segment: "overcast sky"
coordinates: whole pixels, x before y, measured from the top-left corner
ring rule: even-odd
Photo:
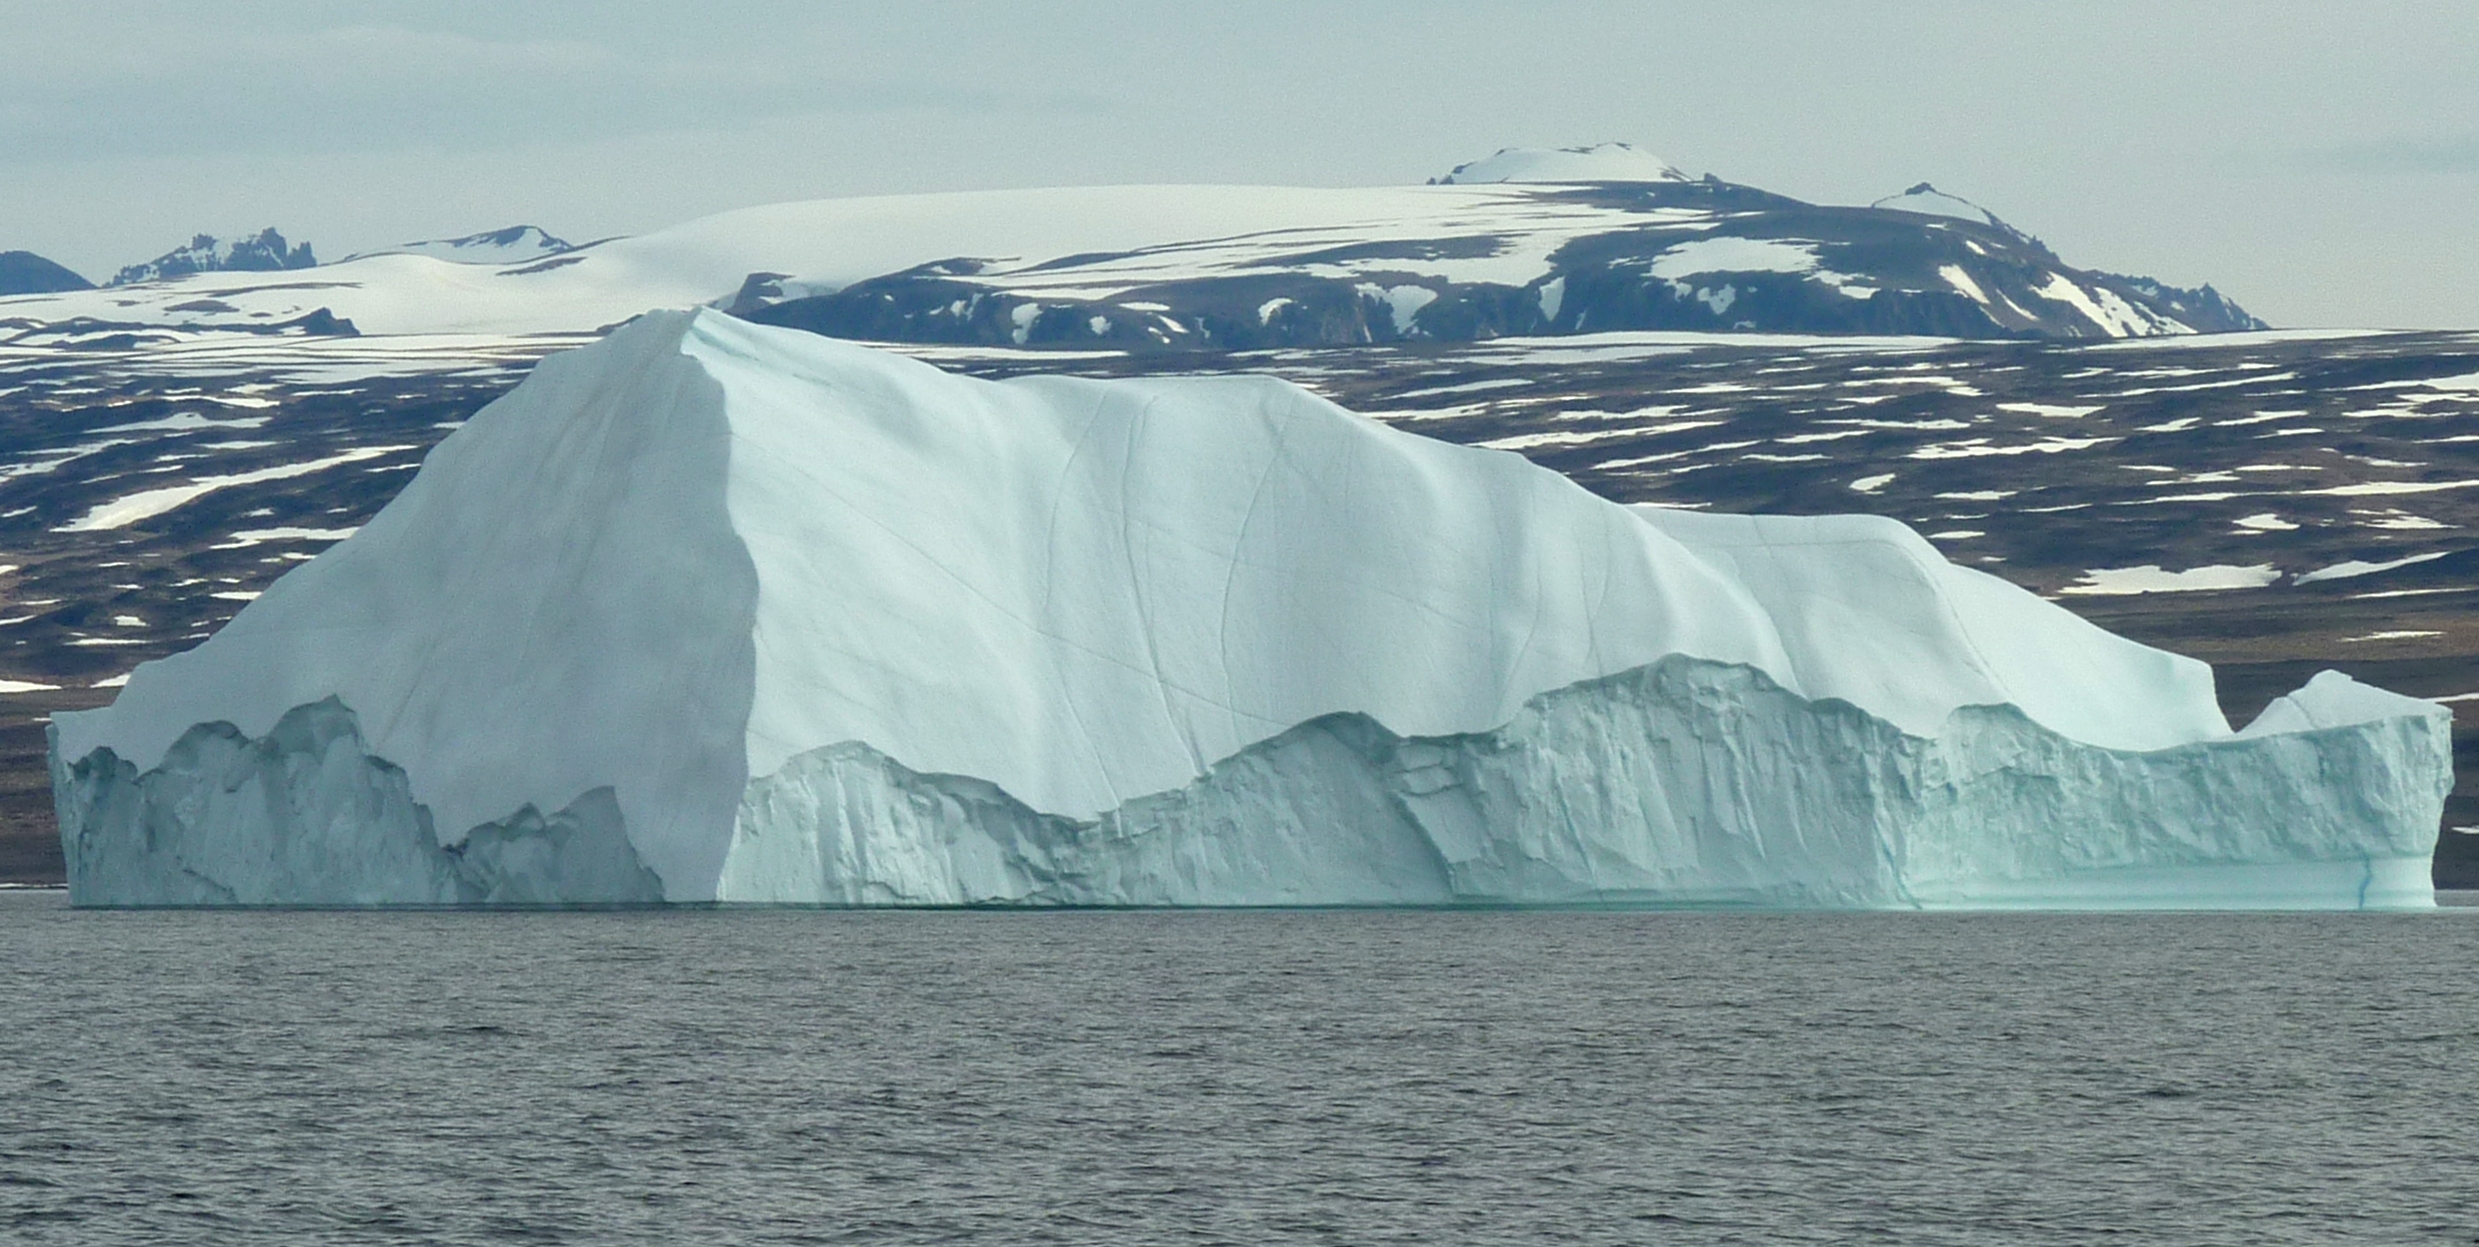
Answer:
[[[2317,0],[2313,3],[1518,3],[937,3],[521,3],[0,3],[0,249],[33,249],[97,279],[198,233],[277,227],[333,259],[358,248],[529,222],[579,242],[765,201],[904,191],[1124,182],[1409,183],[1500,147],[1630,140],[1686,168],[1819,202],[1863,203],[1924,179],[1981,203],[2080,265],[2218,287],[2276,325],[2479,326],[2479,4]]]

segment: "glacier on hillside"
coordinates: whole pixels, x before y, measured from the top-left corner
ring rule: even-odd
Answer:
[[[441,444],[402,494],[353,537],[285,577],[197,650],[140,668],[112,707],[57,717],[51,765],[74,898],[81,905],[737,902],[857,904],[1745,904],[1811,906],[2420,906],[2450,766],[2447,712],[2326,673],[2234,734],[2216,709],[2208,667],[2120,639],[1997,579],[1951,565],[1900,523],[1867,517],[1712,516],[1614,505],[1516,457],[1392,431],[1269,378],[972,381],[876,351],[702,313],[653,313],[594,346],[556,358]]]

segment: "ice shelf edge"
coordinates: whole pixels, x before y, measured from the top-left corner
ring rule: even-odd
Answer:
[[[1801,908],[2426,908],[2434,903],[2425,873],[2450,775],[2449,738],[2437,715],[2409,714],[2299,732],[2256,734],[2138,753],[2081,746],[2004,707],[1966,707],[1935,739],[1908,735],[1844,702],[1800,699],[1749,667],[1676,657],[1536,696],[1513,721],[1489,733],[1405,739],[1363,715],[1326,715],[1239,752],[1189,785],[1083,820],[1038,812],[980,779],[922,774],[858,741],[816,748],[747,785],[717,880],[672,891],[671,900],[834,905],[1736,905]],[[444,846],[398,768],[369,752],[350,709],[333,699],[297,709],[262,739],[206,724],[143,775],[105,750],[52,764],[73,898],[78,905],[655,903],[665,898],[603,788],[550,815],[522,809]]]

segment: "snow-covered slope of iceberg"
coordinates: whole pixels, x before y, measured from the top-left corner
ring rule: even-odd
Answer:
[[[1744,902],[1794,904],[2420,904],[2449,763],[2442,709],[2324,676],[2240,736],[2228,732],[2204,665],[2130,643],[1991,577],[1955,567],[1888,519],[1708,516],[1615,506],[1519,458],[1391,431],[1270,378],[970,381],[892,355],[708,313],[656,313],[539,371],[440,445],[404,492],[356,535],[285,577],[198,650],[139,668],[115,705],[55,722],[54,783],[76,899],[85,904],[708,900],[874,903]]]

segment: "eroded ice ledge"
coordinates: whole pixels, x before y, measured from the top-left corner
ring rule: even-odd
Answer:
[[[71,763],[54,758],[54,788],[72,897],[83,906],[297,905],[302,906],[643,904],[663,901],[661,880],[638,860],[610,788],[595,788],[548,816],[528,804],[443,846],[428,808],[413,799],[404,770],[370,753],[355,713],[333,698],[292,709],[263,737],[249,738],[228,723],[201,724],[182,734],[157,766],[142,773],[105,747]]]
[[[1091,820],[1040,813],[982,779],[918,773],[859,741],[809,751],[746,786],[715,898],[727,902],[850,905],[1225,905],[1653,904],[1857,908],[2417,908],[2432,905],[2427,866],[2450,773],[2449,718],[2438,708],[2328,675],[2288,698],[2265,731],[2145,752],[2080,745],[2006,707],[1965,707],[1933,739],[1909,734],[1845,702],[1801,699],[1751,667],[1675,657],[1534,697],[1508,725],[1486,733],[1404,738],[1363,714],[1326,715],[1244,749],[1186,787],[1136,799]],[[144,775],[102,749],[64,769],[60,815],[80,903],[113,905],[615,903],[659,901],[661,883],[636,860],[609,794],[596,790],[548,818],[525,808],[444,848],[395,767],[368,754],[351,711],[332,700],[295,710],[267,738],[246,739],[224,724],[198,727]]]

